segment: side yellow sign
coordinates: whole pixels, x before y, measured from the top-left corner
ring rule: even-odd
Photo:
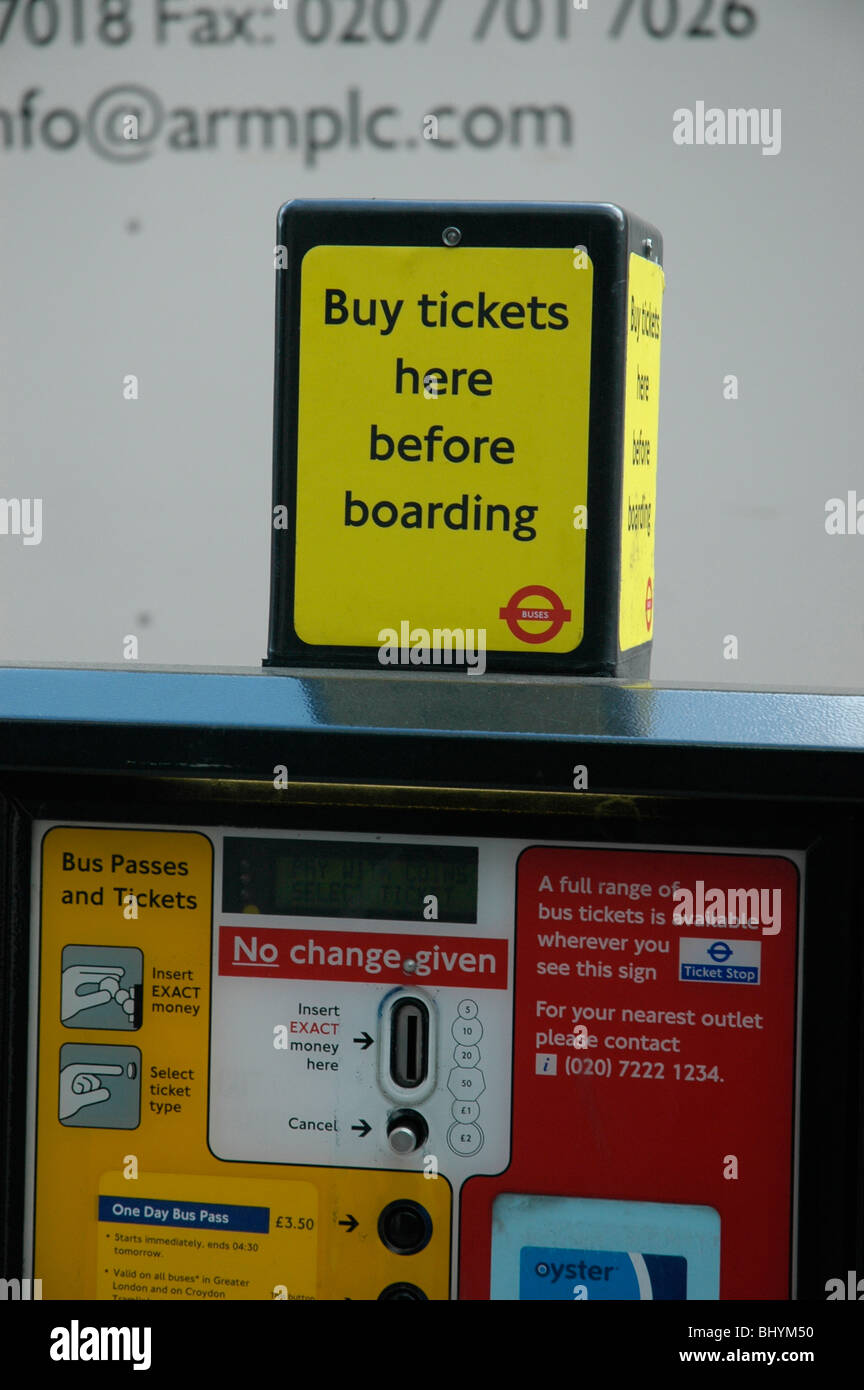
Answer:
[[[662,267],[632,252],[629,259],[622,514],[621,519],[621,566],[619,624],[619,644],[622,651],[637,647],[654,638],[654,557],[662,304],[665,281]]]

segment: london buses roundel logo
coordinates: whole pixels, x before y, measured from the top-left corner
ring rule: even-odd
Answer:
[[[504,620],[513,636],[528,644],[543,644],[557,637],[566,622],[571,621],[572,611],[564,607],[560,597],[550,588],[540,585],[528,585],[517,591],[506,606],[499,609],[499,617]],[[540,622],[549,623],[548,627],[541,631],[528,631],[521,625],[525,622]]]

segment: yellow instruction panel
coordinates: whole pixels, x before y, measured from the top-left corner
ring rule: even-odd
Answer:
[[[337,981],[316,963],[305,971],[275,959],[294,927],[306,929],[310,853],[297,857],[296,844],[323,845],[317,859],[337,875],[352,871],[345,855],[367,853],[373,837],[310,837],[299,834],[42,824],[35,829],[29,1144],[31,1259],[46,1299],[238,1299],[449,1298],[451,1277],[451,1182],[405,1134],[402,1151],[387,1138],[388,1117],[398,1112],[398,1095],[381,1093],[377,1008],[382,989]],[[271,896],[275,884],[301,895],[282,912],[256,886],[255,871]],[[443,875],[470,872],[470,855],[445,858]],[[367,1009],[354,1028],[347,996],[353,992]],[[333,924],[314,915],[318,937],[336,942]],[[351,922],[373,960],[369,922]]]

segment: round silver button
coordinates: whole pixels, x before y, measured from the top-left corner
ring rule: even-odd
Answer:
[[[388,1142],[393,1152],[404,1155],[414,1152],[423,1145],[428,1137],[428,1126],[424,1118],[419,1112],[403,1109],[392,1114],[387,1127]]]
[[[420,1145],[419,1137],[409,1125],[403,1124],[398,1124],[388,1133],[388,1139],[390,1146],[395,1152],[403,1154],[415,1151]]]

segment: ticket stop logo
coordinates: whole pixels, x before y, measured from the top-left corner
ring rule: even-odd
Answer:
[[[573,525],[574,511],[587,505],[593,266],[574,267],[572,248],[462,246],[313,246],[301,265],[294,624],[298,637],[308,645],[377,647],[384,628],[487,632],[490,650],[570,653],[580,645],[584,627],[586,531]]]

